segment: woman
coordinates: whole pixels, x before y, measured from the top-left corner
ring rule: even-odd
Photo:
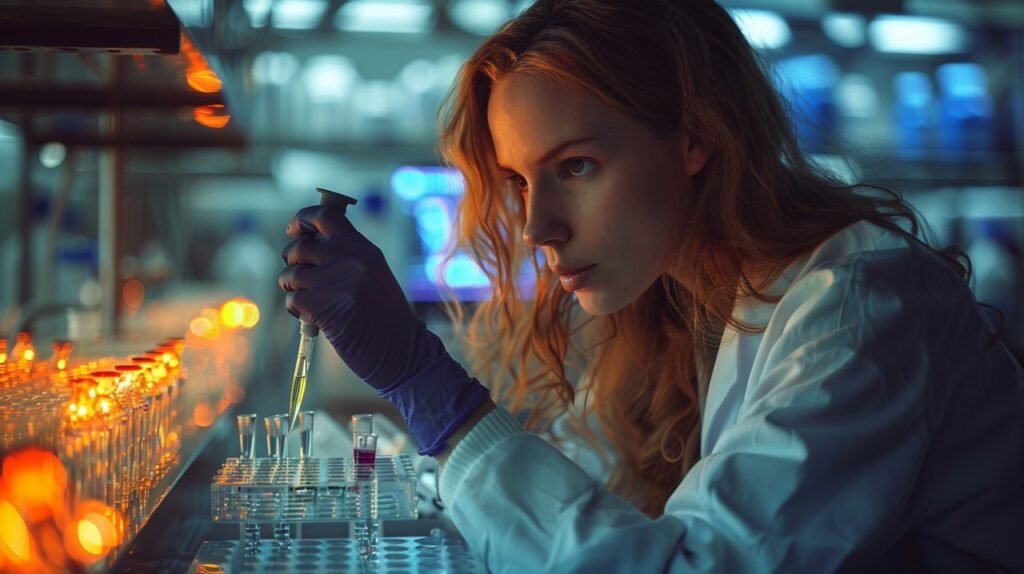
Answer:
[[[401,410],[422,451],[441,460],[440,488],[453,520],[474,551],[494,572],[1024,571],[1019,535],[1024,516],[1024,375],[987,323],[967,287],[965,264],[920,242],[914,212],[896,195],[842,185],[810,164],[799,149],[779,99],[729,14],[710,0],[540,0],[484,43],[466,63],[448,103],[441,150],[466,179],[458,239],[492,279],[493,297],[474,312],[467,333],[481,376],[518,418],[492,401],[412,313],[380,252],[331,208],[306,208],[289,226],[282,284],[292,313],[317,322],[347,365]],[[576,425],[602,451],[611,475],[605,485],[521,424],[544,431],[581,396],[588,398]],[[589,360],[579,389],[568,380],[573,358]],[[526,293],[517,282],[523,264],[535,268],[537,284]],[[594,318],[581,326],[577,308]]]

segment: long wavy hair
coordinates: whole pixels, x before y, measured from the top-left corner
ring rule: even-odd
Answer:
[[[660,515],[668,497],[697,459],[700,423],[699,395],[709,376],[709,359],[726,324],[741,332],[755,332],[765,326],[740,324],[730,315],[737,296],[778,301],[762,292],[790,263],[845,227],[863,219],[915,238],[919,233],[918,218],[898,194],[882,189],[846,185],[808,160],[800,149],[786,109],[758,59],[727,11],[711,0],[539,0],[484,42],[464,65],[442,109],[441,154],[464,176],[465,192],[459,208],[456,244],[478,262],[492,283],[491,297],[468,314],[456,303],[452,310],[468,344],[471,369],[494,388],[507,407],[527,415],[527,427],[538,431],[568,409],[579,390],[568,378],[585,362],[584,386],[590,397],[578,421],[594,414],[617,462],[608,486],[652,516]],[[581,332],[573,299],[521,238],[526,216],[522,199],[504,190],[487,121],[487,106],[492,87],[511,73],[534,74],[586,90],[666,138],[683,129],[713,150],[695,182],[687,213],[678,215],[683,236],[678,265],[692,278],[688,289],[666,274],[631,304],[610,316],[593,318]],[[520,270],[531,267],[537,279],[533,288],[521,288]],[[970,270],[951,253],[938,252],[964,277]]]

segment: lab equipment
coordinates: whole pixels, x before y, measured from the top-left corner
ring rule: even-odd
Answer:
[[[313,438],[315,415],[314,411],[301,411],[298,416],[299,438],[299,457],[303,459],[309,458],[313,456]]]
[[[489,398],[489,391],[467,373],[446,351],[443,343],[413,311],[381,251],[355,229],[350,221],[336,209],[311,207],[297,213],[297,224],[306,229],[319,228],[328,236],[316,243],[300,238],[288,246],[283,255],[289,266],[281,275],[280,285],[291,292],[287,303],[289,312],[316,322],[339,356],[353,372],[399,409],[420,448],[420,454],[435,456],[445,450],[447,439],[472,412]],[[299,274],[298,262],[316,260],[318,265],[305,265]]]
[[[162,499],[162,493],[176,469],[170,462],[179,456],[180,441],[157,440],[163,435],[178,437],[190,433],[184,419],[176,416],[178,404],[162,402],[165,390],[178,387],[177,374],[165,370],[157,377],[147,368],[130,360],[130,355],[94,357],[79,352],[73,355],[74,345],[63,339],[44,345],[25,334],[20,339],[21,347],[0,365],[0,450],[7,462],[19,452],[34,452],[48,457],[47,468],[59,469],[60,481],[55,488],[46,487],[34,473],[10,483],[9,496],[47,495],[46,512],[65,517],[72,536],[77,523],[73,519],[81,509],[92,508],[111,528],[100,533],[105,538],[101,554],[93,553],[96,560],[111,560],[134,537]],[[77,570],[73,556],[62,554],[60,525],[29,521],[25,533],[32,541],[54,551],[50,555],[67,561],[65,569]],[[180,361],[182,347],[164,351],[170,361]],[[11,471],[5,461],[5,481]],[[57,546],[44,546],[51,540],[57,540]]]
[[[351,417],[352,444],[354,448],[356,443],[356,437],[360,434],[373,434],[373,414],[356,414]]]
[[[33,341],[31,333],[26,331],[16,333],[16,343],[11,354],[15,363],[30,363],[35,360],[37,353]]]
[[[269,458],[274,459],[280,459],[286,456],[285,451],[287,447],[286,439],[287,435],[287,423],[288,415],[283,414],[264,416],[264,423],[267,440],[267,453]]]
[[[352,458],[346,457],[295,459],[274,459],[259,457],[253,459],[227,458],[218,470],[211,484],[212,521],[219,523],[236,524],[248,521],[262,524],[320,522],[347,522],[357,518],[354,494],[355,474]],[[377,454],[374,461],[374,472],[378,486],[377,515],[379,520],[408,520],[418,518],[416,502],[416,474],[410,457],[404,454],[396,455]]]
[[[936,74],[940,97],[939,140],[942,149],[957,156],[963,156],[965,151],[984,150],[991,150],[994,139],[993,109],[987,73],[983,67],[974,62],[948,62],[937,67]]]
[[[222,540],[204,542],[192,563],[189,572],[272,572],[276,571],[303,572],[442,572],[450,574],[483,574],[487,572],[482,563],[473,556],[466,542],[454,534],[434,534],[423,537],[386,537],[381,539],[381,546],[386,549],[380,566],[368,568],[369,564],[360,560],[350,538],[298,539],[294,548],[288,551],[281,551],[264,542],[255,554],[244,553],[238,541]]]
[[[896,124],[896,152],[902,157],[909,159],[917,159],[923,156],[925,152],[932,144],[931,140],[935,122],[934,113],[934,93],[930,77],[922,72],[914,71],[904,71],[896,74],[893,79],[893,89],[895,97],[894,109]]]
[[[55,340],[52,344],[52,352],[50,360],[50,368],[55,371],[64,371],[68,366],[73,348],[72,342],[67,340]]]
[[[354,492],[356,499],[356,518],[352,523],[352,533],[357,545],[357,556],[364,561],[372,561],[376,559],[380,535],[379,510],[377,502],[379,485],[376,476],[375,467],[377,436],[373,434],[358,434],[353,446]]]
[[[286,439],[288,432],[288,414],[279,414],[269,416],[264,418],[267,435],[268,455],[272,461],[287,460],[285,452],[287,447]],[[285,549],[290,548],[290,528],[286,522],[276,522],[273,528],[274,539],[278,548]]]
[[[313,343],[318,333],[318,329],[314,324],[304,321],[300,321],[300,336],[292,382],[289,397],[289,429],[291,429],[303,400],[308,378],[308,373],[312,358]]]
[[[245,465],[248,461],[249,466],[255,457],[256,424],[258,415],[253,412],[236,416],[239,436],[240,452],[240,459]],[[242,523],[241,528],[243,532],[244,547],[248,553],[254,553],[258,550],[260,539],[260,527],[258,523],[247,521]]]
[[[319,331],[318,327],[313,323],[300,320],[300,337],[289,397],[289,414],[288,430],[293,429],[304,396],[312,354],[313,342]],[[353,205],[357,203],[356,199],[322,188],[315,188],[321,195],[321,205],[334,207],[344,214],[348,205]]]
[[[239,435],[240,451],[240,458],[245,459],[251,459],[255,458],[255,450],[256,428],[257,414],[243,414],[236,417]]]

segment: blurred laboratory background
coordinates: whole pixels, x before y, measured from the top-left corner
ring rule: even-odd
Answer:
[[[315,188],[324,187],[359,199],[349,213],[354,224],[383,250],[414,306],[439,334],[452,332],[438,303],[442,279],[466,302],[485,296],[487,281],[468,258],[459,257],[438,276],[461,189],[459,176],[441,165],[436,146],[438,109],[461,64],[485,36],[530,4],[529,0],[0,0],[0,335],[4,360],[23,359],[27,340],[45,361],[65,340],[72,344],[71,360],[134,356],[173,344],[203,393],[181,404],[184,420],[175,470],[163,472],[202,492],[223,457],[236,455],[233,414],[286,412],[298,338],[298,322],[286,312],[276,282],[287,224],[296,210],[319,201]],[[937,244],[959,244],[973,259],[972,287],[1017,359],[1024,359],[1024,7],[1020,0],[722,0],[764,59],[797,120],[801,144],[819,161],[849,181],[865,181],[899,190],[923,214]],[[399,437],[401,421],[321,343],[315,351],[304,405],[344,423],[352,412],[375,412],[393,420]],[[137,544],[131,560],[155,562],[194,555],[198,537],[209,536],[209,502],[188,501],[168,486],[155,494],[177,503],[148,506],[135,519],[142,525],[157,511],[181,525],[147,552],[142,526],[109,546]],[[8,402],[8,423],[21,407]]]

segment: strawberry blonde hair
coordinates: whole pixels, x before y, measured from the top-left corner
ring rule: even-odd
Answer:
[[[746,333],[764,327],[737,323],[730,314],[737,295],[777,301],[761,292],[788,264],[843,228],[863,219],[913,237],[919,233],[914,211],[895,192],[845,185],[812,165],[799,148],[785,108],[757,58],[727,11],[710,0],[539,0],[487,40],[469,57],[442,109],[441,154],[465,177],[465,194],[459,209],[457,242],[482,268],[493,285],[490,299],[475,308],[469,320],[458,302],[451,308],[469,346],[471,366],[511,410],[528,415],[527,427],[538,431],[570,406],[577,391],[567,375],[575,360],[586,361],[586,388],[593,392],[583,415],[594,414],[618,462],[608,486],[652,516],[661,515],[665,501],[697,458],[700,424],[699,387],[708,383],[709,358],[724,324]],[[554,275],[520,239],[525,222],[523,199],[509,192],[498,170],[487,120],[488,99],[494,84],[512,73],[534,74],[585,90],[666,138],[683,130],[713,150],[701,172],[695,176],[693,194],[679,220],[682,230],[679,266],[691,277],[691,290],[665,275],[630,305],[608,316],[594,318],[587,327],[600,341],[583,349],[573,331],[574,301]],[[517,278],[525,265],[536,273],[536,287],[524,293]],[[756,284],[745,272],[750,264],[767,271]],[[962,275],[967,271],[952,254],[941,253]]]

